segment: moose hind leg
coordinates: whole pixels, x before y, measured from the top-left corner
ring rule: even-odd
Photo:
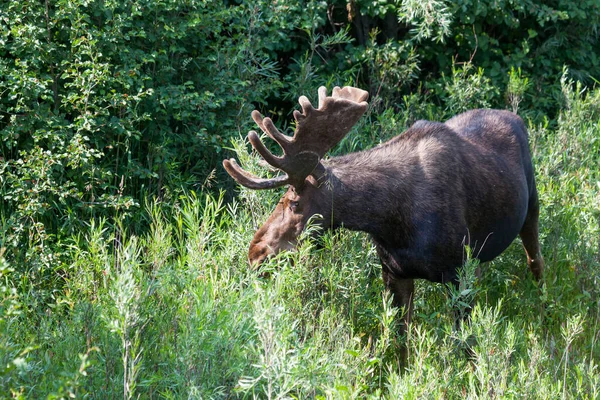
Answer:
[[[520,232],[520,236],[527,256],[527,262],[530,270],[534,276],[535,279],[539,281],[542,277],[544,267],[544,263],[539,242],[539,228],[538,224],[539,218],[539,205],[537,196],[537,192],[535,192],[530,201],[529,207],[525,222]]]

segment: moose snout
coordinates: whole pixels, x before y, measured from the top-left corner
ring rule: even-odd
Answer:
[[[248,254],[248,258],[250,265],[254,268],[259,268],[260,266],[269,256],[277,254],[283,251],[293,251],[296,247],[296,241],[288,241],[270,242],[266,241],[264,237],[261,237],[256,240],[253,240],[250,246]]]
[[[260,266],[269,255],[274,254],[274,251],[267,246],[251,245],[249,250],[248,257],[249,262],[252,267],[257,268]]]

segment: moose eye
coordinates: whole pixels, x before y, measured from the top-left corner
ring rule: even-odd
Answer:
[[[289,203],[289,207],[291,211],[295,212],[299,204],[299,202],[297,201],[292,201]]]

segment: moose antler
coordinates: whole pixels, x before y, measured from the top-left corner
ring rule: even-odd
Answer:
[[[293,113],[296,124],[296,129],[293,137],[286,136],[277,129],[270,118],[265,118],[256,110],[252,112],[252,117],[261,130],[278,143],[283,150],[283,156],[274,156],[263,144],[255,131],[250,131],[247,136],[251,144],[261,155],[265,161],[274,167],[287,173],[272,179],[263,179],[255,176],[242,169],[234,159],[224,160],[223,164],[228,173],[240,184],[252,189],[267,189],[279,187],[288,184],[295,186],[301,185],[320,163],[321,158],[345,136],[367,109],[368,92],[354,87],[334,88],[332,96],[328,97],[326,88],[323,86],[318,89],[319,101],[318,109],[314,108],[305,96],[298,98],[302,109],[302,114],[297,109]]]

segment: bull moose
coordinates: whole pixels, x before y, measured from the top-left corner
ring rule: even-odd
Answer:
[[[223,161],[225,169],[238,183],[251,189],[269,189],[290,185],[266,223],[254,234],[248,254],[250,263],[258,265],[270,254],[293,248],[311,216],[321,214],[320,224],[326,229],[346,228],[370,233],[381,262],[384,283],[393,295],[393,306],[405,307],[405,323],[410,321],[415,279],[457,283],[459,269],[464,261],[464,245],[469,244],[475,257],[483,262],[492,260],[508,247],[517,235],[521,237],[530,270],[537,281],[542,278],[543,262],[538,237],[539,206],[526,128],[521,118],[509,111],[476,109],[457,115],[444,123],[418,121],[402,134],[372,149],[323,160],[324,155],[346,135],[368,108],[366,91],[354,87],[334,88],[331,97],[320,87],[318,109],[314,108],[305,96],[298,98],[303,112],[293,111],[296,126],[293,138],[282,134],[269,118],[265,118],[257,111],[252,111],[252,118],[264,133],[276,141],[283,150],[283,156],[275,156],[266,148],[255,131],[249,131],[248,140],[266,162],[286,174],[270,179],[261,179],[241,169],[234,159]]]

